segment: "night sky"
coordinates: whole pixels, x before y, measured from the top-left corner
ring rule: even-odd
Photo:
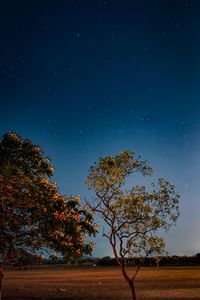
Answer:
[[[46,155],[50,156],[56,169],[55,178],[62,193],[79,194],[83,197],[91,197],[84,182],[90,166],[101,156],[114,155],[124,150],[133,150],[149,163],[154,170],[152,180],[163,177],[176,185],[176,189],[180,194],[180,208],[181,214],[176,227],[166,234],[167,248],[170,254],[195,254],[200,251],[200,203],[199,199],[200,181],[200,15],[200,0],[161,0],[114,0],[110,1],[90,0],[43,0],[15,1],[3,0],[0,5],[0,134],[10,130],[29,138],[44,149]],[[96,241],[95,256],[112,255],[106,240],[101,237],[102,226]],[[142,177],[136,177],[137,182],[145,183]],[[136,183],[132,177],[132,184]]]

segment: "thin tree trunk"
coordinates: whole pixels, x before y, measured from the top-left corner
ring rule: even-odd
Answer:
[[[133,300],[137,300],[137,296],[135,287],[134,278],[129,278],[126,272],[124,265],[124,263],[121,263],[120,266],[122,273],[125,279],[129,285],[131,291],[132,299]],[[136,277],[138,270],[137,271],[135,277]]]
[[[137,296],[134,282],[135,281],[131,280],[129,281],[129,285],[131,292],[132,298],[133,300],[137,300]]]
[[[4,271],[4,267],[10,255],[11,251],[11,244],[10,246],[7,253],[0,264],[0,300],[2,300],[3,285]]]
[[[133,300],[137,300],[137,298],[135,286],[134,280],[137,275],[139,271],[141,266],[140,266],[136,269],[136,273],[135,273],[134,277],[130,278],[127,274],[125,267],[125,263],[124,256],[121,256],[121,261],[119,260],[116,249],[116,245],[112,243],[111,239],[110,242],[112,246],[116,261],[117,261],[123,275],[123,276],[129,285],[131,291],[132,299]]]
[[[0,269],[0,300],[2,299],[3,284],[3,278],[4,276],[3,267],[1,264]]]

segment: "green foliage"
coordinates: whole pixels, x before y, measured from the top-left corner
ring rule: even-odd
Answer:
[[[35,253],[42,248],[50,248],[60,252],[66,256],[73,256],[75,260],[80,257],[83,253],[90,254],[93,247],[93,242],[86,242],[86,235],[95,235],[94,223],[92,214],[80,205],[80,196],[67,198],[66,196],[60,195],[56,183],[50,180],[54,172],[54,168],[50,163],[49,158],[45,157],[41,148],[35,145],[29,140],[25,140],[15,133],[7,132],[0,141],[0,225],[1,229],[0,236],[0,255],[1,263],[4,264],[9,257],[15,255],[23,250],[30,253]]]
[[[118,264],[122,267],[124,276],[131,286],[134,278],[129,279],[124,269],[125,257],[146,257],[154,252],[159,255],[162,251],[165,245],[164,241],[157,233],[159,229],[163,229],[168,230],[176,221],[179,214],[178,201],[179,203],[179,196],[175,191],[175,187],[167,181],[163,179],[159,179],[157,183],[152,183],[152,188],[150,192],[144,185],[133,186],[131,190],[126,190],[125,186],[127,177],[135,172],[138,172],[145,176],[152,174],[152,169],[148,166],[146,161],[142,161],[140,158],[136,158],[134,152],[125,151],[115,156],[109,156],[104,158],[100,158],[98,163],[91,167],[89,174],[86,180],[86,184],[95,191],[96,197],[96,203],[89,203],[90,207],[95,211],[100,213],[106,224],[107,231],[104,231],[104,236],[107,237],[111,245]]]
[[[115,156],[109,156],[105,158],[100,158],[98,164],[90,168],[90,173],[86,180],[86,184],[97,192],[99,196],[104,196],[104,194],[108,195],[110,193],[115,192],[115,194],[120,193],[120,188],[124,183],[127,176],[132,174],[135,170],[141,172],[144,176],[152,174],[152,168],[148,167],[146,161],[143,161],[135,159],[135,153],[133,152],[125,151],[120,154]]]

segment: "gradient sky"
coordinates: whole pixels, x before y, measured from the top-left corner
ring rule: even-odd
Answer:
[[[181,214],[176,227],[166,234],[167,248],[170,254],[195,254],[200,251],[200,203],[199,199],[200,181],[200,17],[200,1],[196,0],[131,0],[115,0],[111,1],[89,0],[19,0],[1,1],[0,16],[0,98],[1,102],[0,113],[0,134],[12,130],[40,145],[51,158],[56,169],[55,178],[62,193],[73,194],[90,197],[84,182],[89,168],[100,156],[116,154],[124,150],[133,150],[149,163],[154,170],[153,179],[164,177],[176,185],[176,189],[180,194],[180,208]],[[108,244],[101,236],[102,226],[96,241],[95,256],[112,255]]]

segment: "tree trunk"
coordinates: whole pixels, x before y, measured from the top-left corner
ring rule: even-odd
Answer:
[[[131,291],[132,299],[133,300],[137,300],[136,290],[135,288],[135,284],[134,280],[137,275],[137,274],[139,270],[139,268],[138,268],[134,277],[132,278],[129,277],[126,272],[125,268],[124,261],[120,262],[119,261],[119,265],[121,269],[123,275],[125,279],[129,285]]]
[[[131,291],[132,296],[132,300],[137,300],[136,290],[135,287],[134,280],[130,280],[129,282],[129,286]]]
[[[132,299],[133,300],[137,300],[136,290],[135,287],[135,283],[134,281],[136,276],[140,269],[140,266],[137,268],[135,273],[134,277],[130,278],[127,273],[125,267],[125,259],[121,252],[121,261],[119,260],[116,249],[115,245],[112,244],[112,241],[110,241],[110,242],[112,246],[116,261],[117,261],[123,275],[123,276],[129,285],[131,291]]]
[[[2,299],[3,284],[3,279],[4,275],[3,268],[4,267],[0,266],[0,300]]]

